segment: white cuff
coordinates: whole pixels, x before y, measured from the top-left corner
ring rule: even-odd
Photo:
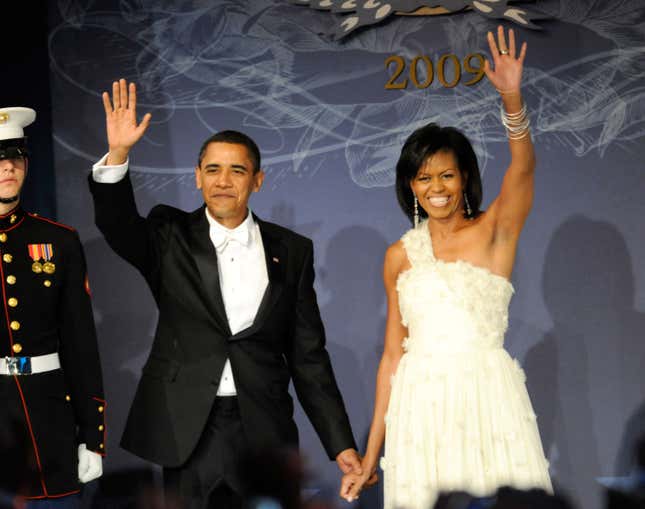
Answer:
[[[129,164],[129,157],[124,164],[116,165],[105,165],[108,155],[106,153],[98,162],[93,165],[92,170],[92,176],[94,181],[98,183],[109,184],[117,183],[124,178],[128,170]]]

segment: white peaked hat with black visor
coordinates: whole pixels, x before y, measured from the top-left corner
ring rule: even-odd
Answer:
[[[34,122],[36,115],[35,109],[21,107],[8,107],[6,108],[0,108],[0,159],[10,159],[20,157],[25,157],[28,155],[26,143],[26,138],[23,128]]]

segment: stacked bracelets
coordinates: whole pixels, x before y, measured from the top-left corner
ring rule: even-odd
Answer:
[[[530,122],[527,113],[526,103],[522,100],[522,106],[519,112],[513,113],[507,113],[504,109],[503,105],[500,106],[501,120],[507,131],[508,138],[512,140],[518,140],[526,137],[529,133]]]

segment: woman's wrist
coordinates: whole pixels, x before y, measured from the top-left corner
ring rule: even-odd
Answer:
[[[376,471],[377,463],[379,459],[372,454],[366,452],[365,456],[364,456],[362,461],[362,465],[364,472],[370,475]]]
[[[500,95],[505,96],[521,95],[520,89],[510,89],[506,90],[496,89],[496,90]]]

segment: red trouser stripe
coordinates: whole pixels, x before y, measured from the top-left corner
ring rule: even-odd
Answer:
[[[18,380],[18,376],[14,375],[14,379],[18,388],[22,403],[31,438],[36,458],[40,476],[40,479],[43,490],[45,496],[48,496],[46,487],[43,476],[41,463],[37,446],[26,403],[22,389]]]

